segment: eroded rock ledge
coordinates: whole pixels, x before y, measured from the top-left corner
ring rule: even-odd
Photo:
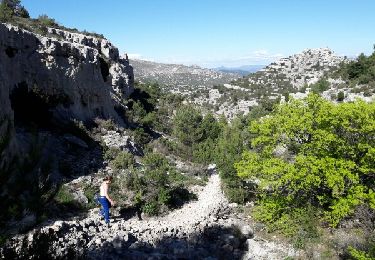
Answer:
[[[134,79],[133,70],[128,61],[120,57],[118,49],[111,44],[108,40],[48,27],[48,37],[24,30],[9,24],[0,24],[0,136],[7,136],[9,146],[7,153],[17,151],[17,145],[14,124],[24,119],[31,120],[36,119],[40,124],[50,119],[66,121],[74,119],[80,121],[90,121],[97,117],[104,118],[110,118],[121,125],[122,121],[116,110],[122,107],[123,99],[128,97],[132,93]]]

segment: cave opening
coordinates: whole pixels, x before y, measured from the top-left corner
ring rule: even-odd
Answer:
[[[12,47],[8,46],[5,50],[6,55],[10,58],[13,58],[16,54],[18,51],[17,49]]]
[[[14,120],[16,125],[22,125],[42,127],[46,127],[50,124],[53,115],[51,111],[51,104],[48,103],[48,99],[35,89],[29,89],[28,85],[24,80],[16,85],[10,95],[11,106],[14,112]]]

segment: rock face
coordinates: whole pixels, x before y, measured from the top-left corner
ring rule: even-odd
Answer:
[[[32,109],[36,114],[45,110],[51,118],[66,121],[73,119],[81,121],[90,121],[96,117],[111,118],[121,124],[121,120],[115,109],[122,106],[122,100],[132,93],[134,77],[132,68],[127,60],[120,58],[118,50],[107,40],[51,28],[47,29],[49,37],[39,35],[8,24],[0,24],[0,136],[6,136],[7,132],[11,137],[15,135],[14,130],[14,124],[20,118],[28,118],[33,116]],[[10,138],[10,150],[12,151],[16,145],[14,138]],[[43,118],[42,114],[37,117]]]

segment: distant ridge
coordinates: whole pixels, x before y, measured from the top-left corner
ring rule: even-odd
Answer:
[[[191,66],[188,66],[180,64],[167,64],[134,59],[129,61],[134,69],[134,74],[135,80],[157,82],[169,86],[188,86],[192,87],[197,86],[202,86],[209,87],[220,84],[228,83],[240,77],[241,75],[237,73],[228,73],[199,67],[195,65]]]
[[[213,69],[213,70],[228,73],[236,73],[242,75],[240,76],[245,76],[251,73],[254,73],[266,67],[266,65],[242,65],[244,66],[232,67],[228,67],[222,66],[214,68]]]

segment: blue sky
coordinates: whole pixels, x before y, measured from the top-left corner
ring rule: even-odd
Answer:
[[[206,67],[225,66],[236,66],[254,64],[267,64],[278,58],[300,52],[307,48],[329,47],[339,55],[355,56],[362,52],[366,54],[372,53],[375,42],[375,0],[369,0],[105,0],[22,0],[22,4],[27,8],[33,18],[41,14],[46,14],[65,26],[101,33],[118,47],[121,53],[127,52],[129,56],[161,62],[172,63],[195,64]]]

